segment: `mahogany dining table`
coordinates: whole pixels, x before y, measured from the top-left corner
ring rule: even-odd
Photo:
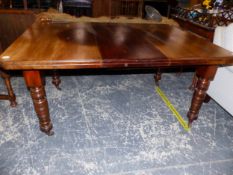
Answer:
[[[35,22],[32,26],[27,29],[14,43],[1,54],[0,59],[0,64],[3,69],[8,70],[22,70],[26,84],[30,92],[36,114],[39,120],[40,129],[48,135],[52,135],[52,123],[50,117],[48,104],[43,81],[40,74],[45,70],[74,69],[93,69],[116,68],[120,69],[137,68],[151,68],[153,69],[175,67],[191,67],[195,68],[195,73],[198,78],[195,87],[190,107],[187,115],[190,123],[197,119],[199,111],[206,96],[206,92],[209,86],[211,80],[213,80],[216,72],[219,65],[228,65],[233,64],[233,53],[213,44],[206,40],[198,36],[187,31],[184,31],[178,27],[162,24],[137,24],[103,23],[50,22]]]

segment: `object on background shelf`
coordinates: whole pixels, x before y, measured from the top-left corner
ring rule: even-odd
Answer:
[[[63,8],[63,12],[79,17],[82,16],[92,16],[92,0],[63,0],[62,3]]]
[[[205,0],[202,2],[202,7],[203,5],[204,9],[208,10],[213,8],[213,0]]]
[[[224,0],[223,3],[221,6],[221,8],[216,8],[209,10],[202,8],[198,7],[198,9],[192,8],[191,9],[187,8],[176,7],[173,11],[172,17],[176,19],[179,19],[183,21],[187,21],[201,26],[209,29],[213,29],[217,26],[226,26],[231,23],[233,22],[233,4],[229,3],[230,1],[226,4],[226,3]]]
[[[190,11],[187,15],[188,19],[193,19],[197,17],[198,16],[198,12],[194,10]]]
[[[146,15],[146,17],[147,19],[151,19],[159,22],[162,20],[162,16],[161,15],[158,11],[159,10],[157,10],[151,6],[147,5],[145,7]]]
[[[203,0],[202,5],[203,8],[208,10],[213,9],[223,8],[224,9],[228,6],[232,6],[233,4],[233,0]]]
[[[222,6],[223,2],[223,0],[215,0],[215,2],[213,4],[214,8],[217,8]]]

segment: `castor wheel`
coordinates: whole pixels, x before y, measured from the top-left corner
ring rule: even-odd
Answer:
[[[10,101],[10,106],[12,107],[16,107],[17,106],[17,102],[15,101]]]
[[[39,129],[47,135],[50,136],[54,135],[54,131],[51,129],[53,128],[52,124],[48,127],[42,128],[42,127]]]
[[[52,136],[56,133],[55,132],[51,130],[52,131],[46,132],[45,131],[46,135],[51,136]]]
[[[41,130],[42,132],[49,136],[53,136],[55,133],[53,130],[47,131]]]

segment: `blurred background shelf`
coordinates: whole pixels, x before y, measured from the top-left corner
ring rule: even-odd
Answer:
[[[174,19],[179,23],[181,27],[187,30],[189,30],[212,41],[215,28],[218,26],[226,26],[231,23],[233,22],[233,6],[227,6],[218,10],[212,9],[214,10],[207,10],[191,8],[183,8],[178,6],[174,8],[173,7],[171,16]]]
[[[0,9],[38,9],[45,10],[51,7],[57,8],[60,7],[59,4],[62,4],[62,11],[70,14],[76,16],[91,16],[95,17],[104,16],[110,16],[112,17],[117,16],[140,17],[145,17],[145,5],[149,5],[155,8],[164,16],[169,16],[171,7],[175,7],[178,1],[172,0],[0,0]]]

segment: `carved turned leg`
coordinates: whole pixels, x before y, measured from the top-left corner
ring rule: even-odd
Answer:
[[[192,83],[189,87],[190,90],[193,91],[194,91],[197,85],[198,79],[198,78],[195,73],[193,77]],[[211,98],[207,93],[206,96],[204,100],[204,103],[210,103],[208,102],[212,99]]]
[[[183,71],[183,67],[179,67],[179,71],[175,74],[178,76],[180,76],[181,75]]]
[[[161,79],[161,69],[159,68],[158,67],[157,71],[154,76],[155,82],[157,86],[159,86],[159,82]]]
[[[4,79],[5,83],[8,93],[7,98],[10,102],[10,104],[13,108],[14,107],[17,105],[16,98],[16,97],[13,90],[12,85],[11,87],[10,77],[9,75],[1,71],[2,72],[0,72],[3,79]]]
[[[198,78],[195,73],[192,80],[192,83],[189,87],[190,90],[194,91],[196,87],[198,80]]]
[[[42,79],[39,71],[24,71],[23,73],[26,84],[28,87],[29,88],[32,99],[34,106],[34,108],[38,117],[40,126],[40,130],[48,135],[52,135],[54,134],[52,130],[52,124],[50,119],[48,103],[46,97],[45,89],[44,88]]]
[[[195,120],[198,118],[198,114],[202,104],[205,98],[207,89],[208,89],[210,82],[209,80],[204,78],[205,79],[199,79],[197,85],[197,86],[194,93],[191,106],[188,113],[189,121],[190,124]]]
[[[217,71],[217,67],[215,66],[208,66],[204,67],[205,66],[197,68],[196,73],[196,74],[198,77],[197,85],[196,85],[192,100],[191,105],[191,106],[187,115],[189,119],[189,127],[192,123],[192,122],[198,118],[198,114],[203,102],[204,102],[206,95],[206,91],[207,91],[211,80],[213,80],[216,72]]]
[[[60,90],[62,89],[59,87],[59,86],[61,82],[60,77],[57,71],[55,70],[53,71],[52,82],[57,89]]]

